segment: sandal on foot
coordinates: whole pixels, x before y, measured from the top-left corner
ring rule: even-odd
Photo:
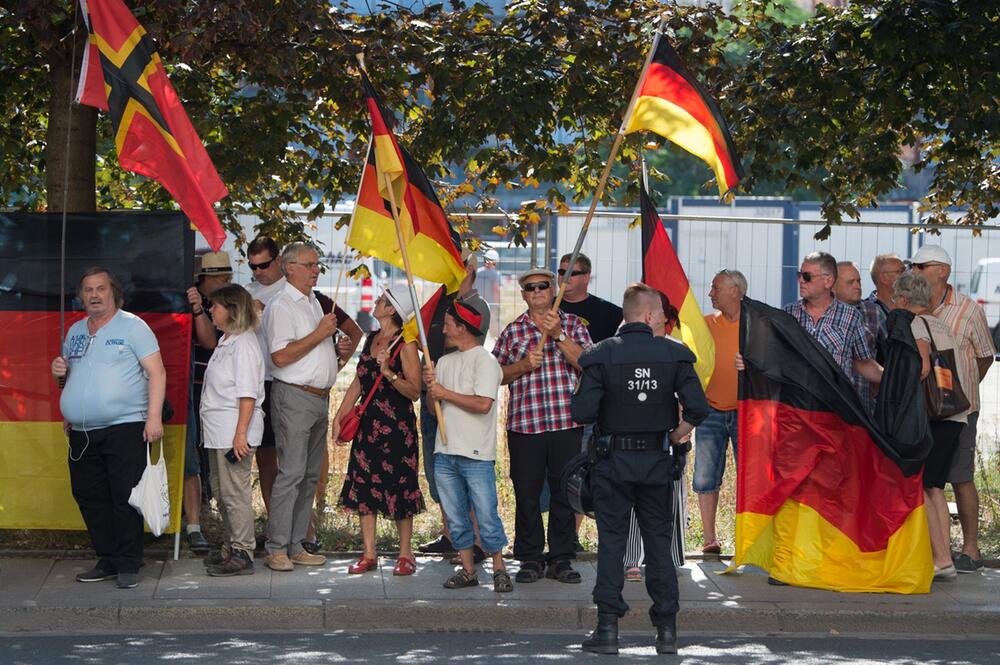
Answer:
[[[499,593],[512,592],[513,590],[513,585],[510,576],[505,570],[493,572],[494,591]]]
[[[634,582],[641,582],[643,579],[643,574],[641,568],[637,567],[629,567],[625,572],[624,577],[625,581]]]
[[[570,584],[578,584],[583,580],[578,571],[574,570],[571,566],[570,561],[563,559],[550,564],[545,574],[546,578],[553,579],[560,582]]]
[[[515,576],[516,583],[533,583],[541,579],[543,572],[543,564],[539,562],[528,561],[522,563],[520,569]]]
[[[476,572],[467,572],[464,568],[459,570],[456,574],[451,577],[443,584],[444,588],[450,589],[454,589],[478,586],[479,582]]]
[[[393,571],[393,576],[406,576],[413,575],[416,571],[416,562],[414,558],[404,557],[399,557]]]
[[[302,541],[301,544],[302,548],[309,554],[317,554],[320,550],[320,545],[315,541]]]
[[[370,559],[363,556],[356,562],[348,567],[348,574],[361,574],[377,569],[377,559]]]
[[[702,554],[707,555],[717,555],[721,554],[721,545],[717,540],[713,540],[705,545],[702,549]]]

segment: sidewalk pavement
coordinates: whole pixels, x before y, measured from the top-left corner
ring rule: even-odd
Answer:
[[[573,586],[546,579],[530,585],[516,585],[512,594],[493,593],[491,574],[481,569],[479,588],[448,590],[441,585],[454,569],[442,559],[419,557],[417,573],[410,577],[393,577],[394,558],[382,557],[380,570],[361,575],[348,575],[347,568],[356,556],[333,553],[322,567],[298,567],[292,572],[272,572],[258,558],[255,575],[226,578],[207,577],[200,559],[163,560],[163,553],[148,553],[138,588],[119,591],[113,582],[81,584],[74,576],[94,565],[92,560],[50,557],[0,556],[0,632],[40,631],[77,632],[228,630],[280,630],[303,631],[362,630],[477,631],[588,631],[597,619],[590,595],[596,574],[595,560],[577,561],[584,583]],[[1000,637],[1000,570],[990,569],[952,581],[935,583],[930,594],[913,596],[842,593],[767,585],[767,575],[751,566],[734,575],[719,575],[726,563],[715,561],[690,561],[679,572],[681,608],[677,626],[681,632],[875,634],[904,634]],[[632,609],[621,625],[624,630],[649,631],[648,602],[643,583],[626,583],[625,595]]]

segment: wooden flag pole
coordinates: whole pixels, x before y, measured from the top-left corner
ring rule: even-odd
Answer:
[[[609,176],[622,142],[637,101],[641,86],[649,67],[662,33],[663,17],[661,16],[658,23],[653,42],[639,76],[620,127],[617,133],[583,225],[568,264],[568,271],[572,273],[597,206],[604,192]],[[561,304],[568,279],[563,279],[552,307],[552,312],[557,312]],[[539,346],[544,347],[548,337],[547,332],[543,331]]]
[[[384,178],[390,202],[390,207],[395,226],[397,240],[402,257],[412,304],[417,325],[420,342],[424,350],[425,367],[429,369],[433,368],[432,362],[430,358],[429,347],[418,301],[412,272],[409,260],[408,253],[399,218],[399,211],[395,198],[391,176],[387,173]],[[438,431],[443,445],[447,447],[447,441],[442,410],[439,400],[433,400],[434,411],[438,424]]]

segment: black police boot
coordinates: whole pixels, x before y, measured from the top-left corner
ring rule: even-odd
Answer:
[[[678,649],[677,645],[676,618],[672,618],[668,623],[656,627],[656,637],[655,646],[657,654],[676,654]]]
[[[583,650],[592,653],[615,655],[619,653],[618,646],[618,616],[611,613],[598,613],[598,621],[597,626],[589,638],[583,641],[582,646]]]

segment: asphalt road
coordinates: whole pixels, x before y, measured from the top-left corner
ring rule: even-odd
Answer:
[[[199,634],[91,635],[0,635],[0,661],[6,665],[56,665],[66,663],[94,665],[180,663],[216,663],[222,665],[277,665],[343,663],[386,664],[457,663],[492,664],[496,663],[600,661],[613,664],[616,659],[582,653],[578,647],[583,635],[534,633],[526,635],[469,632],[391,633],[374,632],[314,634],[273,633],[237,635]],[[793,663],[797,665],[863,663],[895,665],[978,664],[1000,663],[1000,635],[997,640],[866,638],[835,636],[800,637],[682,636],[679,656],[656,656],[652,646],[652,634],[624,634],[621,657],[629,662],[652,662],[734,664]]]

